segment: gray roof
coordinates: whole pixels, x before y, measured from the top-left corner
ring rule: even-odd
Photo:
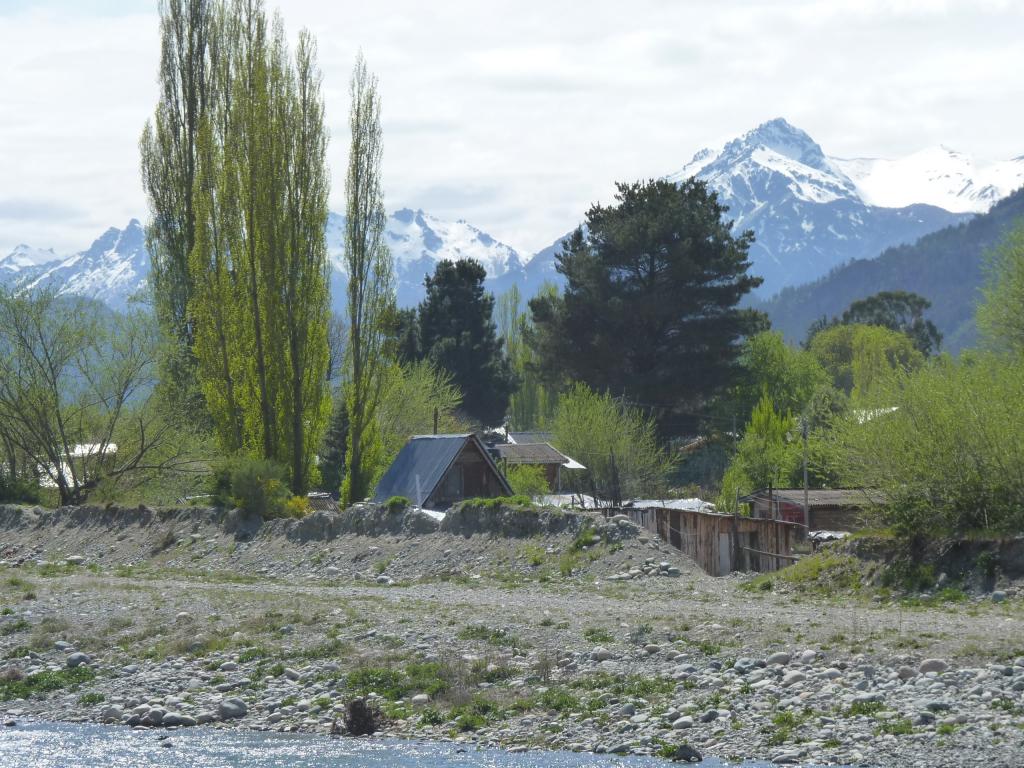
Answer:
[[[562,465],[568,463],[568,458],[547,443],[514,443],[510,444],[496,445],[495,449],[501,458],[505,460],[510,464],[553,464]]]
[[[877,504],[884,503],[884,499],[880,494],[860,489],[808,489],[808,502],[811,507],[867,507]],[[783,502],[802,506],[804,498],[804,489],[773,489],[770,494],[773,502]],[[751,503],[757,501],[767,502],[769,498],[769,489],[760,489],[738,500],[744,503]]]
[[[508,442],[512,444],[528,444],[549,443],[553,442],[554,437],[552,432],[545,431],[525,431],[521,432],[507,432]]]
[[[412,437],[400,451],[379,481],[372,501],[382,503],[394,496],[404,496],[415,504],[425,502],[439,483],[468,441],[474,441],[482,454],[501,481],[510,496],[511,491],[504,477],[494,464],[492,459],[477,437],[471,434],[420,435]]]

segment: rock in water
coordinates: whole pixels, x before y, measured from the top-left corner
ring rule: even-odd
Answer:
[[[376,706],[370,703],[364,698],[357,698],[350,701],[347,706],[345,718],[345,725],[349,734],[355,736],[372,734],[380,728],[381,716]]]
[[[677,747],[671,759],[679,762],[698,763],[702,761],[702,755],[694,748],[688,744],[682,744]]]

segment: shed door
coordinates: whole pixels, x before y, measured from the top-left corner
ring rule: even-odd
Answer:
[[[732,545],[730,533],[719,533],[718,538],[718,571],[716,575],[722,576],[727,575],[731,572],[731,563]]]

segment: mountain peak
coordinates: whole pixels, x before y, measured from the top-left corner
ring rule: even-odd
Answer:
[[[749,151],[759,148],[768,149],[790,159],[824,171],[827,164],[822,149],[805,131],[794,126],[783,118],[779,117],[763,123],[727,145],[725,152]]]

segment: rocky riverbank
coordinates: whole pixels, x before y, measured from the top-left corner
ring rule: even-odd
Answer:
[[[151,523],[10,525],[0,529],[0,602],[0,710],[9,724],[35,719],[121,723],[136,727],[173,728],[172,741],[187,742],[190,725],[325,733],[338,726],[349,700],[366,695],[383,713],[385,735],[446,739],[515,749],[554,748],[606,752],[772,760],[778,763],[902,766],[1024,765],[1024,607],[1016,587],[1003,588],[999,603],[987,597],[952,603],[742,589],[743,578],[711,579],[625,523],[564,521],[497,532],[412,532],[289,537],[288,530],[254,530],[239,539],[222,521],[190,513]]]

